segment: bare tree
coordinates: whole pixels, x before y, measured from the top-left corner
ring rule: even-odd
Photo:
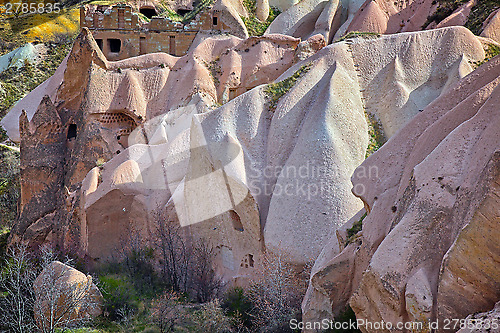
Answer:
[[[35,323],[33,319],[33,306],[35,298],[32,286],[37,274],[35,267],[30,257],[30,254],[26,246],[20,245],[10,249],[5,260],[4,268],[0,276],[0,289],[4,294],[3,298],[0,295],[0,326],[8,328],[10,332],[33,332],[35,329]]]
[[[189,243],[183,235],[183,231],[178,223],[169,221],[163,216],[159,208],[155,216],[156,224],[156,246],[159,250],[160,264],[163,277],[172,290],[179,292],[190,294],[200,302],[208,302],[217,295],[223,286],[222,279],[218,276],[213,267],[214,251],[207,241],[202,239]]]
[[[182,231],[178,224],[168,221],[165,218],[161,213],[157,213],[155,217],[156,223],[156,245],[159,250],[160,264],[162,275],[168,285],[175,291],[187,293],[189,290],[189,286],[191,278],[193,256],[191,247],[187,244],[181,233]]]
[[[213,259],[215,256],[213,249],[205,240],[200,239],[197,243],[194,249],[194,259],[192,284],[193,294],[199,302],[206,302],[210,301],[219,295],[220,292],[224,285],[222,280],[213,267]]]
[[[55,257],[52,251],[48,250],[43,250],[42,261],[44,267],[42,272],[35,281],[34,286],[36,297],[34,305],[35,320],[38,330],[43,333],[53,333],[58,329],[64,329],[79,326],[91,320],[92,316],[99,313],[101,300],[99,291],[92,282],[92,278],[88,276],[84,279],[73,276],[74,270],[68,265],[68,261],[64,264],[58,261],[54,261]]]
[[[300,278],[300,273],[295,271],[293,267],[287,263],[282,254],[278,254],[264,253],[259,280],[253,281],[249,291],[249,297],[254,305],[254,310],[252,314],[254,318],[253,325],[259,328],[261,332],[280,332],[289,330],[289,321],[299,313],[301,300],[304,296],[307,278]]]
[[[175,325],[179,320],[182,315],[186,315],[185,311],[182,311],[182,306],[179,306],[180,298],[177,293],[173,292],[166,292],[161,296],[153,302],[152,306],[151,317],[152,321],[156,324],[162,333],[174,332]]]

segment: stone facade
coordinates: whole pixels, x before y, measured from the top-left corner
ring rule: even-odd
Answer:
[[[149,22],[143,21],[137,13],[133,12],[133,8],[128,5],[119,4],[112,6],[88,5],[80,8],[80,21],[81,27],[89,28],[105,56],[110,60],[119,60],[148,53],[163,52],[177,56],[185,55],[199,31],[213,31],[218,33],[231,30],[222,22],[220,12],[216,10],[210,10],[200,13],[190,22],[186,24],[174,21],[168,18],[153,16]]]

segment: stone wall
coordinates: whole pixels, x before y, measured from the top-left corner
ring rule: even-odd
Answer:
[[[185,55],[200,30],[208,31],[212,30],[219,32],[230,30],[221,20],[219,11],[210,11],[201,13],[193,20],[186,24],[161,17],[154,17],[148,22],[142,21],[137,13],[133,13],[131,5],[102,6],[88,5],[81,8],[80,15],[81,27],[89,28],[107,59],[114,61],[149,53],[162,52],[177,56]]]

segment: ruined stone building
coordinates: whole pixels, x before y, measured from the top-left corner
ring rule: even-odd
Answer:
[[[140,9],[141,14],[152,17],[148,23],[142,19],[139,14],[134,12],[131,6],[124,4],[112,5],[114,6],[100,5],[87,5],[80,8],[80,26],[89,28],[102,51],[108,60],[119,60],[148,53],[163,52],[177,56],[185,55],[200,30],[218,32],[229,31],[229,27],[222,22],[220,12],[216,10],[210,10],[199,13],[191,22],[185,24],[163,17],[155,17],[156,9],[149,7]]]

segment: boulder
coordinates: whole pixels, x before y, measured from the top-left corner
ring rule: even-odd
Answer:
[[[103,297],[96,285],[92,282],[92,278],[73,268],[58,261],[54,261],[47,265],[36,279],[33,286],[36,298],[34,309],[35,309],[35,318],[38,326],[47,329],[50,327],[55,328],[66,328],[91,319],[101,314],[101,309],[103,302]]]

